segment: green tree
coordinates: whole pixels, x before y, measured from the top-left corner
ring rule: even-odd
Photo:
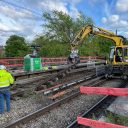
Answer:
[[[39,45],[41,47],[45,46],[44,45],[49,43],[50,42],[49,38],[44,35],[40,36],[38,36],[33,40],[32,44],[37,45]]]
[[[45,24],[43,25],[44,31],[44,35],[40,36],[38,36],[34,39],[32,44],[38,45],[41,47],[39,51],[39,54],[42,56],[65,56],[69,55],[70,49],[70,44],[78,32],[82,27],[86,25],[91,24],[93,23],[92,19],[86,16],[82,13],[75,19],[70,16],[67,14],[60,11],[54,11],[50,13],[45,12],[43,15],[43,19],[45,19]]]
[[[85,15],[81,12],[80,13],[80,14],[76,19],[74,23],[74,28],[75,36],[78,32],[78,30],[79,32],[81,28],[88,25],[92,25],[93,23],[93,22],[92,18],[89,17]]]
[[[7,41],[6,40],[5,53],[6,57],[21,57],[26,55],[26,53],[27,55],[30,49],[24,38],[16,35],[12,35],[12,37],[11,35]]]
[[[69,51],[66,49],[69,49],[69,45],[67,44],[62,43],[55,40],[53,40],[48,43],[44,45],[43,44],[43,48],[42,46],[39,54],[41,55],[39,56],[52,57],[68,56],[69,55]]]
[[[62,43],[71,43],[71,42],[74,38],[78,31],[84,26],[88,24],[92,24],[93,23],[92,19],[86,16],[83,15],[85,14],[80,13],[80,14],[77,19],[72,18],[72,17],[65,13],[61,11],[54,11],[50,13],[46,12],[43,15],[43,20],[44,18],[46,22],[43,26],[45,29],[45,33],[48,38],[49,36],[49,39],[54,39],[60,41]]]

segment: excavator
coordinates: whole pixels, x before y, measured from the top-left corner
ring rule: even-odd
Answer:
[[[110,31],[106,30],[102,28],[91,25],[89,25],[84,27],[79,31],[79,32],[71,43],[71,52],[69,57],[68,58],[68,62],[71,63],[79,63],[80,61],[80,59],[78,55],[78,48],[79,46],[83,41],[87,35],[91,35],[95,36],[95,35],[103,37],[110,39],[114,42],[114,47],[113,45],[110,49],[109,60],[106,65],[105,76],[108,78],[113,77],[111,76],[118,75],[122,77],[120,78],[127,79],[128,77],[128,45],[125,45],[126,41],[126,39],[122,36],[117,35]]]

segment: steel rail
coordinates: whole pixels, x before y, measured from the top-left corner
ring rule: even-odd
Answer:
[[[67,68],[69,68],[67,67],[71,65],[66,65],[64,66],[60,67],[62,68],[54,69],[50,69],[46,71],[42,70],[38,71],[35,71],[31,72],[33,71],[27,72],[22,72],[20,73],[12,72],[13,77],[14,75],[15,80],[20,77],[26,76],[28,79],[30,76],[42,74],[47,74],[51,73],[52,75],[52,72],[58,72]],[[76,65],[77,68],[81,68],[81,66]],[[85,63],[82,67],[86,67]]]
[[[50,77],[56,77],[57,73],[52,74],[54,75],[48,75],[47,77],[39,76],[38,78],[34,79],[35,77],[34,78],[30,78],[30,80],[28,79],[25,81],[19,80],[19,82],[14,83],[19,85],[17,87],[16,85],[13,89],[12,87],[12,97],[16,96],[14,95],[20,95],[18,96],[23,95],[21,94],[25,91],[21,90],[23,91],[16,91],[17,88],[21,87],[30,88],[31,83],[35,89],[36,91],[37,87],[37,84],[35,83],[43,79],[43,77],[45,82],[42,83],[48,82]],[[69,84],[60,85],[59,88],[60,89],[62,90],[63,86],[64,88],[78,83],[82,82],[91,78],[94,78],[94,75],[96,78],[95,74],[93,75],[91,75],[87,77],[87,76],[80,80],[78,80],[74,81],[71,85],[71,81]],[[66,72],[66,74],[71,75],[73,73],[77,73],[85,71],[90,71],[87,69],[83,68],[81,69],[75,69],[69,72]],[[55,88],[57,87],[52,87],[52,90],[57,90]],[[47,89],[49,93],[49,91],[51,89]],[[17,84],[20,83],[21,83],[21,85]],[[91,71],[94,69],[90,70]],[[48,76],[48,80],[47,78]],[[26,86],[24,85],[28,85]]]
[[[94,112],[98,111],[96,110],[103,107],[104,105],[105,104],[113,98],[113,97],[116,98],[116,96],[113,96],[107,95],[105,96],[98,102],[87,111],[82,114],[81,117],[89,117],[94,114]],[[65,128],[80,128],[84,127],[85,128],[85,126],[80,126],[77,122],[77,120],[74,121],[68,126]],[[120,88],[122,88],[126,86],[127,82],[128,81],[124,81],[119,87]]]
[[[27,72],[16,73],[12,73],[12,74],[16,81],[17,78],[24,77],[26,76],[28,78],[31,76],[35,75],[44,74],[51,74],[55,72],[57,72],[63,69],[51,69],[53,70],[41,71]]]
[[[72,80],[74,81],[63,84],[53,87],[43,90],[39,91],[34,91],[37,93],[44,93],[42,94],[47,95],[51,93],[60,91],[66,89],[75,85],[79,84],[88,80],[90,80],[94,78],[96,78],[96,76],[94,75],[89,75],[85,77],[83,77],[77,80]],[[105,76],[102,76],[97,79],[102,78]]]
[[[20,82],[23,80],[24,80],[24,79],[23,79],[19,80],[14,83],[15,84],[19,86],[21,85],[25,85],[31,83],[39,81],[43,79],[45,78],[43,77],[49,77],[47,78],[51,77],[49,78],[56,76],[57,75],[61,75],[60,71],[62,70],[59,71],[57,72],[51,72],[51,74],[49,73],[48,75],[47,73],[39,76],[35,79],[35,77],[32,77],[26,80],[26,78],[25,81],[26,82]],[[66,70],[67,71],[66,74],[70,74],[84,71],[88,70],[89,72],[89,70],[85,68],[81,68],[79,69],[73,69],[73,70],[69,72]],[[63,72],[62,71],[62,73],[63,73]],[[22,75],[21,74],[21,76],[22,76]],[[29,81],[29,79],[30,79],[30,80]]]
[[[8,122],[8,124],[4,124],[3,123],[2,128],[13,128],[21,124],[21,123],[25,123],[40,116],[44,114],[50,110],[64,103],[65,103],[70,100],[78,96],[78,95],[82,95],[81,94],[79,90],[73,94],[71,94],[71,95],[64,98],[49,105],[34,112],[30,114],[28,114],[28,115],[17,120],[12,122],[13,121]],[[95,83],[96,81],[101,79],[101,77],[97,77],[99,78],[95,78]],[[99,80],[96,84],[100,84],[100,82],[103,83],[104,81],[105,80],[101,80],[99,83]],[[94,83],[94,79],[93,78],[93,83]],[[93,84],[94,87],[95,84]],[[88,83],[89,85],[89,80]]]

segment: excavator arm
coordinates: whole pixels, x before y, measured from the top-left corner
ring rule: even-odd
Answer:
[[[77,48],[82,42],[87,35],[91,34],[100,36],[113,40],[115,44],[115,46],[123,46],[124,40],[123,38],[115,34],[114,33],[101,28],[93,26],[94,25],[89,25],[84,27],[80,30],[80,31],[76,36],[72,43],[71,44],[71,49]]]
[[[82,42],[87,35],[91,33],[92,33],[93,28],[91,27],[93,26],[90,25],[83,27],[80,31],[76,36],[74,40],[72,41],[71,45],[71,49],[78,47],[81,42],[82,44]]]

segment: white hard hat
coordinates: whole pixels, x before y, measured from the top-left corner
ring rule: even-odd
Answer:
[[[5,69],[7,68],[3,65],[0,65],[0,70]]]

